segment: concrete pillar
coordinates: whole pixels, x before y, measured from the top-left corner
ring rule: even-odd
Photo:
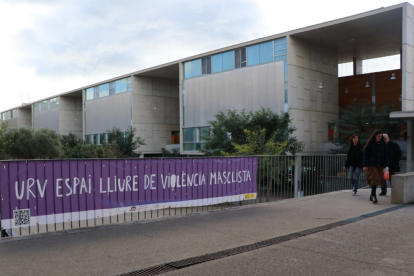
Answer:
[[[414,16],[414,7],[408,3],[404,3],[403,14],[403,21],[402,44],[402,97],[402,111],[409,111],[414,110],[414,90],[413,92],[414,82],[413,76],[414,70],[414,66],[413,62],[414,56],[414,39],[413,32],[414,24],[413,20]]]
[[[353,58],[353,75],[357,75],[362,74],[362,59],[357,58]]]

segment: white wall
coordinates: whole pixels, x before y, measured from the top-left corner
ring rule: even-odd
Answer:
[[[280,61],[218,73],[185,80],[185,127],[192,127],[207,126],[207,121],[213,120],[215,115],[220,111],[233,110],[241,110],[243,109],[256,111],[262,107],[269,108],[278,113],[284,110],[284,70],[283,61]]]

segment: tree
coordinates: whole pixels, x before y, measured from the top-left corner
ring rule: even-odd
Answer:
[[[73,158],[118,158],[122,155],[117,148],[116,145],[110,145],[106,143],[99,145],[94,144],[86,145],[84,144],[82,139],[78,138],[74,133],[70,133],[67,135],[62,135],[61,141],[63,152],[62,158],[68,159]]]
[[[336,131],[340,134],[334,138],[333,144],[337,146],[337,149],[331,149],[331,153],[336,154],[346,153],[349,146],[349,137],[354,134],[360,135],[361,143],[364,144],[375,129],[380,129],[385,133],[389,134],[392,137],[399,137],[401,132],[404,121],[400,119],[389,118],[389,115],[392,109],[389,105],[387,105],[375,111],[375,103],[365,101],[361,101],[358,103],[353,102],[345,108],[340,108],[338,117],[332,121],[336,127]]]
[[[1,124],[0,131],[0,160],[5,159],[6,157],[6,153],[8,149],[11,145],[11,141],[7,140],[5,135],[7,131],[8,126],[8,122],[5,122]]]
[[[141,153],[139,152],[134,152],[142,145],[146,145],[144,139],[141,139],[138,135],[138,137],[134,139],[136,132],[136,128],[129,127],[125,134],[117,127],[113,127],[113,129],[108,131],[108,138],[109,144],[114,144],[117,148],[120,153],[122,158],[135,157],[139,157]]]
[[[171,151],[168,150],[164,148],[161,148],[162,153],[162,157],[181,157],[180,153],[180,149],[178,148],[172,148]]]
[[[257,132],[252,131],[245,129],[244,131],[246,140],[246,143],[241,145],[233,143],[232,144],[236,151],[229,153],[221,151],[222,155],[227,156],[241,156],[264,155],[281,155],[285,151],[289,141],[287,140],[280,142],[277,138],[277,131],[274,132],[270,139],[266,140],[266,129],[262,129],[261,131]]]
[[[49,159],[60,158],[62,151],[61,152],[60,136],[55,131],[47,128],[43,128],[36,131],[32,129],[27,128],[10,129],[6,134],[6,139],[12,144],[7,150],[7,155],[15,159],[42,159],[44,158]]]
[[[221,152],[225,156],[243,156],[262,155],[258,163],[258,169],[260,172],[258,175],[259,178],[257,184],[259,192],[260,190],[260,183],[267,182],[267,202],[270,202],[270,196],[273,184],[279,184],[287,178],[286,171],[282,171],[284,167],[276,163],[280,160],[272,160],[273,156],[280,155],[285,152],[289,142],[288,140],[280,141],[277,138],[278,131],[273,132],[273,134],[268,140],[266,137],[266,128],[258,132],[244,130],[246,140],[245,144],[240,145],[232,143],[236,151],[231,153]],[[262,201],[261,196],[258,201]],[[290,165],[294,165],[292,161]],[[272,167],[268,165],[272,163]]]
[[[209,121],[210,133],[202,133],[206,142],[201,151],[207,156],[220,156],[223,152],[231,154],[237,151],[234,145],[242,145],[247,143],[245,130],[258,133],[266,128],[265,135],[265,141],[269,141],[274,137],[275,141],[282,142],[288,140],[287,145],[281,154],[285,154],[289,152],[293,154],[302,151],[304,144],[291,134],[297,129],[292,125],[289,113],[283,112],[279,115],[270,109],[262,108],[256,112],[251,111],[247,113],[245,110],[229,110],[225,113],[221,112],[215,115],[215,120]]]

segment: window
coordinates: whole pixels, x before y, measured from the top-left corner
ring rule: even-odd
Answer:
[[[40,104],[40,111],[44,111],[48,110],[48,102],[46,99],[44,102],[43,100]]]
[[[183,130],[183,142],[196,142],[197,139],[195,138],[197,137],[196,132],[196,128],[186,128],[184,129]]]
[[[109,83],[107,83],[105,84],[99,85],[99,98],[109,96]]]
[[[335,127],[334,123],[328,123],[328,141],[334,141],[334,131]]]
[[[287,58],[287,47],[286,38],[282,38],[274,41],[274,48],[273,46],[274,52],[274,61],[279,61],[288,59]]]
[[[199,141],[203,141],[202,142],[206,141],[206,139],[210,137],[210,127],[202,127],[200,128],[199,129]]]
[[[101,145],[105,142],[107,142],[107,137],[106,133],[102,134],[99,134],[99,144],[101,144]]]
[[[85,144],[87,145],[91,144],[91,135],[85,135]]]
[[[259,64],[260,60],[260,46],[258,45],[253,45],[255,46],[251,46],[247,47],[247,58],[248,66],[251,66]]]
[[[262,43],[260,45],[260,63],[262,64],[264,63],[273,62],[273,44],[271,40],[270,42]]]
[[[122,80],[115,81],[115,94],[118,94],[126,91],[126,79],[122,79]]]
[[[190,78],[200,76],[202,75],[202,64],[201,59],[196,59],[198,60],[195,60],[184,63],[184,77],[186,78]]]
[[[17,118],[17,109],[13,109],[15,110],[11,110],[10,113],[10,117],[13,118]]]
[[[97,99],[99,98],[99,86],[96,86],[92,89],[94,89],[94,98]]]
[[[127,91],[132,91],[132,77],[128,77],[127,79],[126,77],[127,83]]]
[[[58,102],[58,98],[57,97],[49,100],[50,109],[52,109],[57,108],[59,104]]]
[[[171,144],[178,144],[180,143],[180,139],[179,138],[180,136],[180,132],[178,131],[172,131],[171,134]]]
[[[91,134],[91,143],[94,144],[98,144],[98,135],[97,134],[93,134],[92,136]]]
[[[33,111],[34,113],[38,113],[40,111],[39,108],[39,104],[37,103],[33,105]]]
[[[115,82],[110,82],[109,85],[109,94],[110,96],[115,95]]]
[[[235,55],[235,68],[246,67],[247,63],[246,62],[246,48],[242,48],[234,51]]]
[[[184,63],[184,78],[186,79],[208,74],[221,72],[234,69],[277,61],[283,61],[287,59],[287,42],[286,37],[283,38],[254,45],[248,47],[222,53],[187,62]]]
[[[206,140],[206,138],[210,136],[210,127],[201,127],[199,128],[184,128],[183,131],[183,150],[186,151],[198,151],[202,149]]]
[[[211,58],[210,56],[208,57],[202,58],[202,75],[209,74],[211,74]]]
[[[8,120],[12,118],[14,118],[16,117],[13,117],[13,113],[12,111],[9,111],[2,113],[2,120]]]
[[[128,77],[128,78],[121,79],[113,82],[107,83],[97,86],[89,88],[85,90],[85,96],[86,100],[90,100],[97,99],[103,97],[111,96],[117,94],[132,91],[132,77]]]
[[[285,98],[285,102],[287,105],[288,101],[288,73],[287,62],[285,59],[284,64],[284,84]]]
[[[227,52],[215,55],[212,56],[212,72],[215,73],[229,70],[234,69],[235,62],[234,61],[234,51],[230,51],[228,52]]]

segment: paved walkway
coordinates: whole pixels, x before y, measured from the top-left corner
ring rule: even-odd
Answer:
[[[283,235],[308,229],[393,207],[390,203],[390,197],[379,197],[379,203],[375,205],[368,201],[369,191],[360,190],[358,196],[352,197],[350,191],[346,191],[283,201],[239,207],[198,214],[147,221],[69,231],[51,234],[42,234],[25,237],[4,239],[0,240],[0,275],[115,275],[174,261],[249,244]],[[178,270],[169,274],[182,275],[370,275],[414,275],[414,206],[405,208],[329,230],[264,248]]]

